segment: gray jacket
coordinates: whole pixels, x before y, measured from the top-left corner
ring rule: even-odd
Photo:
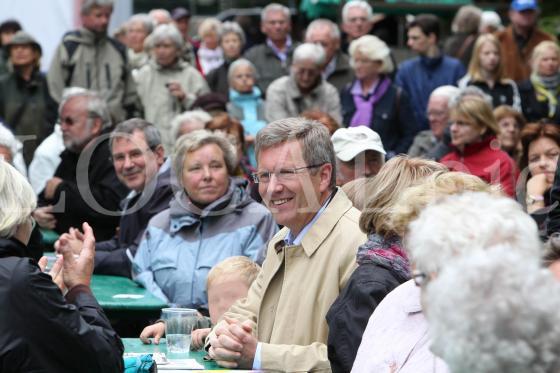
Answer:
[[[341,123],[341,110],[339,94],[337,89],[328,82],[322,81],[308,94],[304,95],[301,93],[293,77],[287,76],[277,79],[272,83],[267,91],[267,98],[265,108],[265,117],[269,122],[280,119],[298,116],[304,111],[312,109],[318,110],[328,114],[334,118],[339,123]]]
[[[62,42],[56,49],[47,77],[50,94],[57,102],[61,101],[63,90],[67,87],[81,87],[98,91],[107,102],[113,119],[116,123],[136,114],[137,96],[128,61],[126,49],[121,43],[105,35],[101,36],[95,34],[87,29],[83,28],[77,31],[67,33],[63,38]]]

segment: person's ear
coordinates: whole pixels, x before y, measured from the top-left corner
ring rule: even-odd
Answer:
[[[159,145],[157,145],[153,151],[157,163],[159,167],[160,166],[164,163],[165,157],[165,152],[163,147],[160,143]]]
[[[321,166],[319,173],[320,179],[320,190],[321,192],[325,191],[329,189],[333,170],[333,168],[332,164],[328,163]]]

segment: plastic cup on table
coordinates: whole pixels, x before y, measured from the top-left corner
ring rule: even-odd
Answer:
[[[189,352],[191,343],[191,333],[197,322],[198,314],[195,309],[181,308],[164,308],[162,311],[162,318],[165,322],[165,328],[168,354],[185,354]]]

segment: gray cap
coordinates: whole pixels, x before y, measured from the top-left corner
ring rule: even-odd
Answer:
[[[28,33],[22,30],[20,30],[13,35],[12,39],[7,45],[8,51],[12,45],[30,45],[34,48],[42,55],[42,49],[39,43]]]

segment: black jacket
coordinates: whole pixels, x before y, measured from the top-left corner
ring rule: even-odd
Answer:
[[[413,141],[418,130],[410,104],[408,95],[401,89],[392,84],[391,85],[381,99],[375,104],[373,117],[369,127],[379,134],[388,158],[401,153],[406,154]],[[341,102],[343,121],[343,125],[348,127],[355,113],[356,109],[353,96],[351,90],[353,83],[349,83],[341,93]]]
[[[0,371],[4,373],[15,372],[51,372],[56,373],[73,372],[123,372],[122,354],[124,350],[121,340],[115,332],[88,287],[79,285],[70,290],[65,297],[47,274],[42,273],[34,260],[22,257],[26,247],[18,241],[0,238],[0,317]]]
[[[523,114],[528,123],[538,121],[543,118],[547,120],[548,123],[560,124],[560,108],[556,107],[555,113],[549,118],[549,113],[548,102],[539,102],[537,99],[535,90],[530,80],[525,80],[518,85],[521,98],[522,108]]]
[[[390,268],[377,264],[360,264],[351,276],[345,287],[327,313],[326,318],[329,329],[329,333],[327,341],[328,356],[333,372],[350,372],[354,362],[361,340],[369,319],[375,309],[388,293],[408,279],[400,276]]]
[[[546,235],[549,236],[556,232],[560,232],[560,158],[557,163],[557,168],[555,174],[554,182],[550,190],[549,198],[549,202],[547,206],[551,205],[551,209],[548,213],[546,221]]]
[[[156,184],[145,188],[145,193],[138,194],[130,199],[123,202],[125,203],[123,214],[120,220],[119,232],[118,237],[109,240],[96,243],[95,265],[94,272],[98,274],[115,275],[120,276],[131,277],[131,262],[128,256],[127,251],[134,256],[150,219],[158,213],[168,208],[173,195],[170,179],[171,171],[169,160],[161,166],[160,173],[151,181]]]
[[[215,92],[220,93],[229,100],[229,87],[228,72],[231,62],[225,60],[224,63],[218,67],[210,71],[206,76],[206,80],[211,91],[211,92]]]
[[[47,200],[44,196],[44,190],[39,196],[39,205],[43,206],[49,204],[55,205],[55,217],[57,221],[55,231],[60,234],[67,232],[70,227],[81,228],[83,222],[88,222],[92,227],[97,241],[108,240],[115,235],[119,220],[120,201],[127,195],[128,190],[118,179],[111,161],[107,135],[101,135],[98,140],[79,154],[64,150],[60,155],[61,161],[55,172],[54,176],[64,180],[58,185],[53,200]],[[110,215],[102,211],[99,207],[114,213]],[[87,155],[92,155],[88,162]]]

